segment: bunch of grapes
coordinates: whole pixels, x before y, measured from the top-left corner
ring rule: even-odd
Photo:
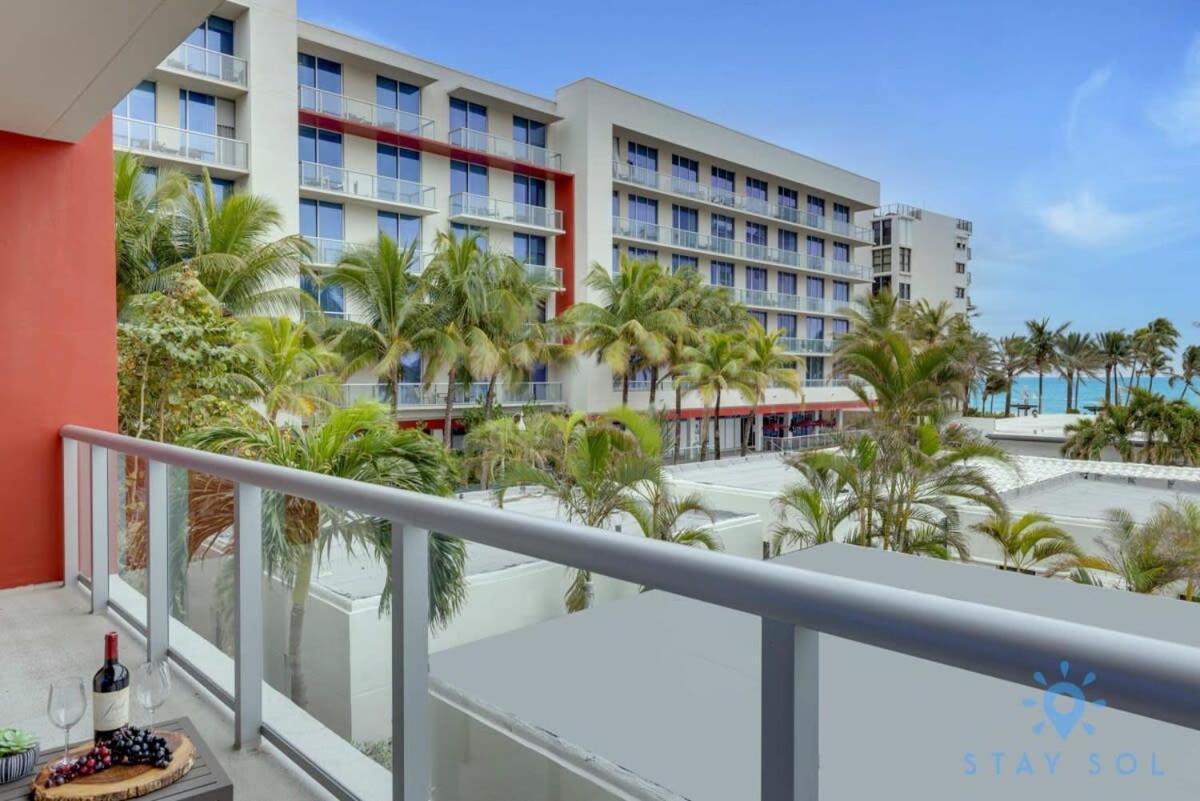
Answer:
[[[52,770],[46,781],[46,787],[56,787],[82,776],[87,776],[107,769],[113,764],[114,755],[112,751],[106,744],[102,743],[95,746],[85,755],[57,764]]]
[[[113,761],[119,764],[136,765],[149,765],[161,769],[167,767],[171,760],[172,754],[164,738],[155,734],[149,729],[141,729],[134,727],[125,727],[116,731],[107,743],[111,750]]]

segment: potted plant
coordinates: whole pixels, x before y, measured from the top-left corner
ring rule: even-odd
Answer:
[[[38,742],[36,736],[30,732],[15,728],[0,729],[0,785],[26,777],[32,773],[38,758]]]

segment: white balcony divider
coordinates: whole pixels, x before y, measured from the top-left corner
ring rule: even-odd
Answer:
[[[332,192],[348,196],[425,208],[431,211],[436,210],[435,187],[414,182],[317,163],[301,161],[299,165],[299,178],[300,186]]]
[[[235,710],[237,743],[248,746],[261,734],[342,798],[354,799],[317,753],[306,753],[262,720],[262,606],[261,539],[255,523],[262,491],[269,490],[392,522],[395,607],[392,620],[394,801],[428,801],[431,792],[429,738],[426,536],[432,530],[546,561],[579,568],[762,618],[762,800],[818,799],[819,727],[819,634],[826,634],[1032,687],[1029,666],[1060,661],[1066,642],[1073,658],[1104,675],[1108,706],[1200,730],[1200,648],[863,581],[605,531],[411,492],[68,425],[61,429],[62,440],[89,443],[93,470],[89,500],[94,509],[91,589],[93,614],[109,610],[108,519],[105,506],[110,483],[108,452],[197,472],[234,482],[237,491],[235,554],[238,573],[233,613],[239,655],[234,695],[217,694]],[[170,651],[178,666],[209,687],[216,680]],[[161,609],[146,619],[159,626],[166,617]],[[168,547],[162,533],[148,547]],[[153,492],[149,504],[163,503]]]
[[[245,171],[248,167],[248,144],[240,140],[123,117],[113,116],[113,142],[115,147],[167,158],[182,159],[220,167]]]
[[[865,243],[874,242],[872,229],[786,205],[751,197],[676,176],[664,174],[615,160],[612,164],[614,178],[621,181],[651,188],[665,193],[682,196],[701,202],[714,204],[832,234]]]
[[[247,87],[247,63],[245,59],[188,43],[182,43],[161,63],[164,67],[234,84],[243,87]]]
[[[435,136],[435,125],[432,119],[408,112],[349,97],[310,86],[299,85],[298,104],[300,108],[352,122],[429,139]]]
[[[450,216],[479,218],[499,223],[543,229],[561,232],[563,229],[562,212],[556,209],[511,201],[486,196],[467,193],[455,193],[450,196]]]
[[[457,128],[449,131],[448,140],[451,145],[555,170],[561,169],[561,155],[544,147],[518,141],[482,131],[465,128]]]
[[[824,257],[812,256],[801,252],[782,249],[721,237],[613,216],[613,235],[674,248],[693,250],[722,257],[789,267],[795,269],[827,273],[862,281],[870,280],[870,267]]]

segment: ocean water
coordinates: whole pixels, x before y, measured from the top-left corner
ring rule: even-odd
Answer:
[[[1064,413],[1066,409],[1066,381],[1062,377],[1046,375],[1043,380],[1044,401],[1043,413]],[[1079,398],[1075,400],[1075,407],[1081,409],[1088,404],[1098,404],[1104,401],[1104,382],[1101,378],[1079,381]],[[1027,402],[1036,403],[1038,394],[1038,378],[1034,375],[1017,377],[1013,389],[1013,404],[1020,403],[1027,392]],[[1172,399],[1178,398],[1183,388],[1178,384],[1173,388],[1169,386],[1167,377],[1159,375],[1155,378],[1152,389]],[[1005,395],[1001,394],[985,398],[984,411],[1003,412]],[[979,409],[979,396],[977,392],[972,395],[971,408]],[[1188,392],[1188,400],[1196,406],[1199,399],[1194,393]],[[1140,386],[1147,387],[1149,382],[1143,379],[1138,382]],[[1122,389],[1126,384],[1126,378],[1121,381]]]

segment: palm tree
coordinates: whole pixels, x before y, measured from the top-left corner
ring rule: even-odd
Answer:
[[[1011,411],[1012,391],[1016,376],[1030,367],[1029,342],[1023,336],[1005,336],[998,341],[998,368],[1005,378],[1005,396],[1004,417],[1010,417]]]
[[[502,482],[509,465],[523,463],[544,468],[547,456],[538,448],[539,444],[531,432],[522,422],[506,415],[486,420],[472,427],[465,437],[464,446],[465,463],[473,473],[479,473],[482,489],[488,489],[494,481]]]
[[[1160,317],[1151,321],[1144,330],[1145,334],[1143,341],[1146,349],[1143,360],[1149,380],[1147,389],[1153,392],[1153,382],[1156,375],[1165,371],[1166,367],[1169,362],[1169,354],[1174,352],[1178,342],[1179,332],[1172,322],[1166,318]]]
[[[268,238],[282,229],[283,217],[277,206],[265,197],[244,193],[231,195],[218,204],[206,170],[201,179],[200,192],[185,192],[174,216],[173,239],[178,262],[161,266],[147,281],[147,289],[162,289],[178,279],[185,269],[190,270],[224,313],[236,316],[263,314],[303,313],[316,308],[313,299],[296,284],[297,275],[303,270],[311,252],[309,244],[297,233],[274,239]]]
[[[654,262],[628,260],[622,254],[618,273],[615,277],[602,265],[594,262],[585,280],[586,286],[602,298],[602,303],[581,302],[569,308],[563,316],[577,331],[576,349],[581,353],[596,354],[597,362],[607,366],[622,382],[622,404],[627,406],[630,380],[640,368],[665,364],[668,355],[670,338],[686,326],[686,315],[671,304],[668,289],[670,285],[660,265]]]
[[[876,342],[861,341],[852,337],[843,340],[837,354],[839,369],[850,378],[856,379],[851,388],[866,406],[875,409],[875,420],[879,427],[888,431],[907,431],[918,421],[939,419],[944,415],[946,402],[958,396],[959,376],[950,348],[939,345],[930,346],[920,352],[914,351],[907,337],[899,332],[882,333]]]
[[[1014,520],[1006,509],[976,524],[971,528],[993,539],[1003,552],[1003,568],[1032,573],[1041,563],[1056,560],[1046,567],[1046,575],[1053,575],[1064,568],[1069,558],[1078,558],[1080,553],[1072,537],[1062,528],[1054,524],[1048,515],[1029,511]]]
[[[282,413],[294,415],[304,421],[320,410],[326,409],[341,398],[341,384],[338,371],[342,365],[342,359],[327,347],[306,324],[285,317],[269,318],[258,317],[245,320],[243,326],[249,336],[235,348],[244,359],[242,369],[235,377],[264,403],[266,419],[278,425]]]
[[[1057,369],[1066,382],[1066,407],[1068,411],[1076,408],[1078,402],[1074,392],[1077,379],[1083,376],[1093,377],[1092,367],[1095,362],[1096,349],[1090,334],[1071,331],[1060,336],[1057,346],[1058,353],[1056,363]]]
[[[1189,345],[1183,350],[1179,370],[1171,375],[1168,384],[1173,388],[1177,382],[1181,384],[1182,388],[1179,399],[1183,400],[1189,390],[1200,395],[1200,388],[1195,384],[1200,378],[1200,345]]]
[[[1057,328],[1052,328],[1048,317],[1041,320],[1026,320],[1029,362],[1038,374],[1038,413],[1043,412],[1043,381],[1045,373],[1055,364],[1057,357],[1057,348],[1060,338],[1070,323],[1065,323]]]
[[[388,383],[391,408],[394,414],[399,408],[405,357],[418,350],[417,336],[430,323],[433,309],[422,298],[414,268],[416,261],[415,244],[402,249],[387,234],[380,234],[375,245],[351,249],[335,268],[322,279],[324,283],[341,288],[350,306],[360,317],[343,323],[331,321],[337,349],[346,356],[346,374],[366,369]]]
[[[1174,506],[1160,502],[1150,516],[1139,525],[1126,510],[1110,510],[1103,556],[1081,556],[1074,562],[1082,571],[1097,570],[1117,576],[1127,591],[1146,594],[1173,593],[1181,583],[1187,582],[1189,589],[1194,586],[1200,565],[1196,557],[1200,552],[1200,506],[1189,500],[1181,500]]]
[[[748,418],[743,424],[741,455],[747,455],[752,425],[757,418],[757,411],[766,394],[766,390],[772,386],[780,386],[799,392],[801,385],[794,358],[788,356],[779,341],[784,333],[782,328],[768,334],[757,320],[752,320],[743,338],[743,379],[745,383],[743,394],[752,403]],[[757,433],[761,440],[762,431]]]
[[[114,217],[115,229],[118,309],[122,309],[130,296],[143,291],[158,264],[169,264],[176,260],[170,239],[172,218],[175,206],[188,190],[187,178],[180,173],[164,170],[159,172],[153,187],[146,186],[144,164],[140,157],[123,150],[114,156]]]
[[[953,323],[958,316],[951,309],[947,301],[940,302],[936,305],[930,304],[928,300],[922,298],[914,305],[909,307],[903,315],[907,329],[912,339],[921,347],[927,347],[944,343],[951,334]]]
[[[860,307],[852,308],[848,315],[850,319],[850,331],[840,339],[848,346],[853,342],[875,342],[884,334],[900,332],[901,328],[901,313],[897,298],[888,289],[867,298]]]
[[[1105,372],[1105,389],[1104,404],[1119,403],[1119,368],[1127,363],[1130,357],[1130,337],[1122,330],[1113,330],[1101,333],[1097,337],[1097,345]]]
[[[788,546],[808,547],[836,541],[838,529],[844,522],[858,511],[854,496],[842,498],[847,485],[838,469],[826,458],[812,461],[794,460],[789,463],[803,474],[804,482],[788,486],[773,502],[781,518],[772,529],[772,553],[777,556]]]
[[[699,391],[704,408],[701,426],[701,442],[700,461],[705,461],[707,457],[711,421],[716,419],[715,457],[718,461],[721,457],[721,449],[719,425],[722,394],[727,391],[734,391],[745,394],[754,392],[753,383],[754,379],[746,369],[747,353],[743,340],[733,334],[716,331],[706,331],[699,346],[689,351],[690,364],[687,381]]]
[[[996,352],[991,338],[984,334],[973,330],[965,318],[957,317],[959,324],[952,326],[952,334],[948,343],[954,354],[954,360],[962,377],[963,390],[961,407],[964,415],[968,413],[971,393],[977,388],[981,390],[980,401],[980,412],[983,407],[984,389],[982,385],[996,363]]]
[[[448,495],[455,484],[453,469],[443,449],[429,436],[411,429],[397,429],[387,409],[382,405],[366,403],[335,410],[319,423],[306,427],[265,425],[250,427],[232,423],[196,431],[184,438],[187,445],[268,463],[435,495]],[[291,586],[291,607],[287,649],[291,699],[301,708],[308,702],[302,661],[302,645],[306,605],[317,560],[336,546],[371,554],[390,566],[391,530],[389,521],[344,513],[303,498],[268,492],[263,499],[263,559],[269,573]],[[465,550],[461,541],[434,534],[430,539],[430,617],[432,626],[445,625],[465,599]],[[228,482],[211,482],[196,496],[197,507],[211,509],[214,518],[228,522],[232,514],[232,494]],[[382,588],[381,610],[390,605],[391,576]]]
[[[713,512],[705,506],[699,494],[694,493],[675,498],[662,482],[651,482],[643,486],[637,499],[625,505],[624,509],[638,524],[644,536],[652,539],[716,551],[722,550],[720,542],[714,535],[710,527],[688,524],[688,517],[706,519],[711,523],[714,519]]]
[[[1106,406],[1096,418],[1081,418],[1063,427],[1066,438],[1061,450],[1065,457],[1076,459],[1100,460],[1105,447],[1113,447],[1124,462],[1133,461],[1135,449],[1134,441],[1139,425],[1138,416],[1127,406]]]

